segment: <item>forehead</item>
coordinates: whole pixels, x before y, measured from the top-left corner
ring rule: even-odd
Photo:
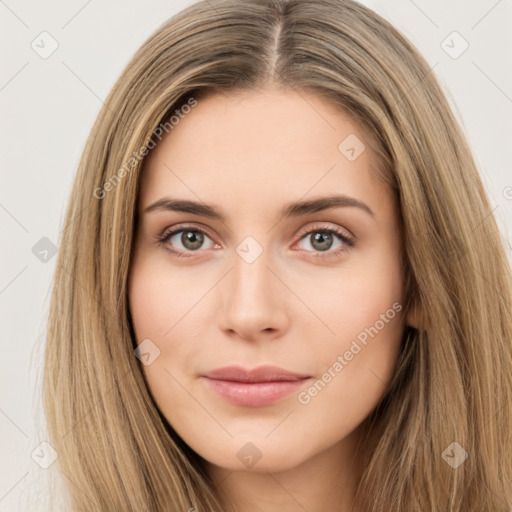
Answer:
[[[140,197],[141,209],[164,194],[179,195],[195,200],[214,197],[217,203],[237,199],[239,208],[248,207],[252,199],[259,199],[259,206],[268,201],[293,200],[304,196],[338,192],[362,197],[383,188],[369,169],[377,164],[368,144],[366,132],[337,106],[310,92],[289,90],[266,89],[262,91],[249,91],[211,95],[197,100],[197,105],[181,116],[179,121],[148,155],[144,163]]]

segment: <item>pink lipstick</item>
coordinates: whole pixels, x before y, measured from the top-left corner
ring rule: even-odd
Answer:
[[[211,371],[201,375],[211,389],[233,404],[252,407],[268,405],[298,390],[310,376],[293,372],[274,366],[263,366],[250,370],[246,369],[241,366],[230,366]]]

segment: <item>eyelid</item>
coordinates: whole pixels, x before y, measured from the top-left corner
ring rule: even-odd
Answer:
[[[170,227],[166,227],[156,238],[161,241],[166,238],[170,235],[180,231],[189,230],[193,231],[198,230],[196,231],[202,232],[208,236],[213,240],[215,238],[207,227],[201,224],[180,223]]]
[[[300,230],[297,235],[302,239],[303,235],[307,235],[314,231],[326,231],[335,233],[349,239],[355,243],[357,241],[357,237],[353,233],[347,229],[338,225],[331,225],[322,221],[318,221],[318,223],[313,223],[313,226],[306,226]]]

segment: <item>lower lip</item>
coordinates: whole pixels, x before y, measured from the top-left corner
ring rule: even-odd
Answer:
[[[288,395],[297,391],[308,379],[303,379],[291,381],[278,381],[254,383],[248,383],[220,380],[204,377],[211,389],[213,390],[233,404],[252,407],[264,406],[272,403]]]

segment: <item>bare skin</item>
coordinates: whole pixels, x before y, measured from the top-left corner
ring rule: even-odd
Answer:
[[[138,344],[149,338],[161,353],[143,370],[151,392],[164,416],[186,443],[203,458],[226,510],[236,509],[242,512],[357,511],[351,504],[358,476],[356,451],[361,424],[379,402],[393,374],[405,323],[413,324],[413,319],[403,315],[404,288],[397,209],[392,193],[369,168],[377,165],[369,146],[352,161],[337,147],[351,133],[364,143],[365,134],[334,106],[314,94],[269,88],[262,91],[210,96],[202,100],[149,154],[143,172],[138,202],[139,222],[129,284],[129,302]],[[268,364],[309,376],[296,391],[264,406],[235,405],[211,389],[202,373],[234,363],[250,369]],[[279,211],[290,203],[335,195],[354,197],[369,208],[347,205],[279,220]],[[198,214],[158,209],[145,213],[147,207],[164,196],[214,205],[226,217],[223,221]],[[183,230],[159,245],[156,238],[175,226]],[[371,325],[378,333],[361,342]],[[337,229],[344,238],[324,232],[326,228]],[[245,255],[259,255],[249,263]]]

